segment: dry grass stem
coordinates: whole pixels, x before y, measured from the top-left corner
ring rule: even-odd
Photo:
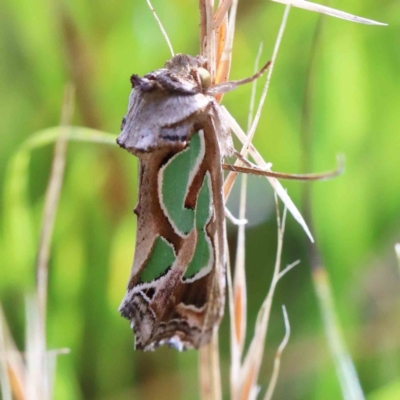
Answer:
[[[53,382],[57,355],[68,353],[67,349],[51,351],[46,351],[46,337],[44,333],[45,326],[43,325],[42,312],[39,307],[37,298],[29,298],[26,302],[26,316],[27,320],[26,339],[26,351],[23,356],[18,350],[12,337],[2,310],[0,306],[0,383],[2,390],[2,397],[4,400],[8,399],[23,400],[49,400],[53,398]]]
[[[364,399],[364,395],[352,360],[347,350],[341,335],[339,326],[334,309],[333,300],[328,277],[325,268],[318,267],[313,269],[313,279],[318,300],[321,309],[321,313],[325,332],[331,352],[333,356],[337,375],[340,383],[343,395],[345,399],[358,400]]]
[[[400,243],[396,243],[398,244],[395,244],[395,252],[397,257],[399,269],[399,273],[400,271]]]
[[[19,400],[27,399],[25,380],[24,362],[21,354],[18,350],[13,339],[2,309],[0,305],[0,371],[1,369],[0,379],[2,398],[4,400],[14,399]]]
[[[225,41],[221,57],[218,64],[217,69],[217,77],[216,84],[227,81],[229,76],[233,46],[234,35],[235,31],[236,16],[237,10],[238,0],[230,1],[231,5],[228,22],[228,27]],[[218,100],[221,101],[222,97],[223,96],[219,96]],[[225,10],[225,15],[227,15],[228,9]],[[224,16],[221,12],[221,17],[224,18]]]
[[[151,0],[146,0],[149,7],[165,39],[170,51],[172,57],[175,55],[174,52],[172,45],[168,36],[157,14],[150,1]]]
[[[283,339],[277,351],[275,356],[273,370],[270,382],[264,398],[264,400],[271,400],[275,389],[279,374],[282,353],[286,346],[289,340],[290,336],[290,327],[289,320],[285,306],[282,306],[285,328],[285,334]]]
[[[235,264],[235,272],[233,286],[233,292],[235,316],[235,328],[234,335],[239,348],[239,354],[241,358],[244,345],[246,329],[247,313],[247,298],[246,285],[245,262],[245,225],[240,225],[238,228],[236,255]],[[247,175],[242,175],[241,183],[240,202],[239,219],[245,219],[246,203],[247,179]]]
[[[230,320],[230,387],[230,391],[231,399],[234,400],[236,399],[239,392],[239,382],[237,378],[240,372],[241,354],[240,354],[238,342],[236,338],[235,330],[236,326],[236,317],[233,293],[233,287],[231,271],[231,267],[228,248],[228,243],[226,240],[227,276],[228,296],[228,300]]]
[[[201,400],[222,400],[222,394],[219,359],[218,336],[216,329],[213,335],[212,341],[208,344],[202,347],[199,352],[199,360],[200,388]]]
[[[255,104],[256,94],[257,84],[257,80],[252,81],[252,87],[250,101],[248,119],[247,130],[249,133],[253,120],[254,108]],[[259,69],[260,58],[261,58],[263,48],[263,44],[261,41],[255,60],[253,74],[256,74]]]
[[[232,0],[222,0],[219,5],[214,18],[214,29],[218,29],[221,25],[224,19],[228,12],[228,11],[232,4]]]
[[[215,82],[216,72],[217,68],[216,61],[216,47],[217,49],[216,40],[216,32],[214,29],[214,0],[205,0],[206,18],[206,25],[205,52],[201,55],[205,56],[208,62],[209,71],[211,76],[211,82]]]
[[[55,361],[58,351],[46,352],[46,317],[48,270],[48,264],[51,242],[55,219],[64,172],[68,137],[68,126],[72,117],[74,91],[71,86],[67,86],[65,90],[60,126],[52,135],[40,133],[23,144],[20,151],[14,159],[15,165],[19,164],[18,160],[28,160],[30,151],[34,148],[42,145],[49,141],[56,141],[52,166],[43,212],[43,218],[37,257],[37,277],[36,296],[26,301],[27,328],[26,333],[26,346],[25,361],[18,351],[13,341],[1,309],[0,322],[0,337],[2,374],[1,379],[3,398],[8,398],[11,392],[14,399],[45,400],[53,398],[52,384],[55,367]],[[11,175],[15,171],[11,167]],[[25,169],[28,164],[24,163]],[[22,171],[17,168],[18,172]]]
[[[314,240],[310,231],[304,219],[291,199],[288,195],[286,191],[278,180],[270,177],[266,177],[266,178],[282,201],[295,219],[302,227],[313,243]],[[234,133],[243,144],[246,140],[246,134],[244,133],[239,125],[226,109],[226,108],[222,106],[222,110],[226,119],[228,120],[233,133]],[[249,152],[260,168],[268,170],[272,164],[266,163],[260,154],[251,146],[249,148]],[[224,193],[226,193],[227,188],[224,184]]]
[[[277,255],[270,288],[262,305],[258,314],[255,328],[255,332],[244,360],[240,375],[241,379],[240,390],[240,399],[246,400],[256,399],[256,390],[259,373],[263,357],[265,340],[267,335],[270,312],[272,305],[272,301],[276,286],[279,280],[279,276],[283,243],[284,228],[286,219],[286,207],[281,221],[280,222],[279,210],[276,196],[278,232],[278,238]]]
[[[244,164],[249,165],[249,167],[238,166],[240,165],[235,166],[230,164],[222,164],[222,168],[225,170],[231,171],[236,174],[239,173],[250,174],[258,176],[266,176],[279,179],[291,180],[312,181],[322,181],[331,179],[340,176],[344,171],[344,166],[341,160],[342,159],[338,160],[338,165],[336,169],[329,171],[318,173],[301,174],[297,174],[285,173],[267,170],[262,169],[250,162],[246,159],[242,157],[239,152],[238,157]]]
[[[255,116],[248,134],[246,143],[243,146],[241,153],[245,158],[248,152],[248,146],[252,141],[257,127],[260,119],[262,110],[265,103],[266,98],[268,91],[271,78],[278,53],[286,26],[290,9],[290,6],[286,6],[275,43],[271,60],[271,63],[267,75],[265,84],[262,93]]]
[[[235,267],[234,285],[231,291],[231,300],[232,304],[230,309],[231,313],[231,396],[233,400],[239,395],[240,389],[239,385],[240,379],[240,368],[247,326],[247,296],[245,266],[245,225],[239,227],[238,232]],[[239,219],[245,219],[246,205],[247,179],[247,175],[242,175],[239,212]],[[252,84],[252,90],[249,107],[248,126],[251,124],[255,100],[257,82],[255,79]],[[255,60],[254,73],[258,72],[258,66],[262,50],[262,43]]]
[[[248,220],[244,218],[243,219],[237,218],[231,213],[227,207],[225,207],[225,217],[229,219],[232,223],[233,224],[238,226],[242,225],[246,225],[248,222]]]
[[[292,269],[298,265],[300,264],[300,260],[296,260],[296,261],[287,266],[281,271],[279,272],[278,279],[279,280],[285,275]]]
[[[215,25],[214,6],[214,0],[199,0],[200,16],[200,31],[201,53],[208,60],[208,67],[211,77],[212,83],[219,83],[228,79],[232,44],[235,24],[236,13],[234,8],[237,6],[237,0],[233,1],[229,18],[228,19],[229,2],[221,6],[218,19],[221,19],[221,26]],[[200,361],[199,365],[200,381],[200,388],[203,399],[220,399],[222,395],[220,377],[217,331],[211,344],[200,349]],[[225,41],[220,60],[217,52],[221,52],[220,41]],[[228,31],[225,39],[225,28],[226,23],[228,26]],[[217,28],[222,28],[219,32]]]
[[[260,118],[262,109],[268,92],[269,83],[272,75],[274,65],[286,25],[289,12],[291,6],[287,6],[284,13],[281,24],[275,44],[272,58],[266,81],[254,120],[248,135],[245,134],[236,121],[224,107],[222,107],[225,117],[233,132],[243,144],[241,155],[245,157],[248,151],[260,168],[264,170],[269,170],[271,165],[266,163],[262,157],[254,148],[251,144],[252,139]],[[267,177],[267,178],[271,185],[294,217],[300,224],[309,237],[312,242],[313,238],[309,229],[304,219],[280,183],[275,178]],[[224,185],[224,193],[225,199],[227,199],[236,177],[235,172],[232,172],[233,175],[228,175]],[[241,160],[236,160],[235,165],[241,165]]]
[[[347,20],[353,22],[364,24],[373,25],[379,25],[386,26],[387,24],[364,18],[360,17],[335,9],[315,3],[309,1],[299,0],[272,0],[272,1],[283,4],[292,6],[310,11],[316,12],[341,19]]]
[[[50,178],[46,193],[43,215],[42,225],[39,243],[37,262],[37,290],[39,305],[42,315],[43,325],[46,318],[47,286],[48,282],[48,262],[49,258],[51,241],[55,219],[65,167],[65,159],[67,148],[67,141],[66,132],[68,131],[73,112],[74,90],[72,86],[67,85],[65,89],[61,120],[61,132],[56,142]]]

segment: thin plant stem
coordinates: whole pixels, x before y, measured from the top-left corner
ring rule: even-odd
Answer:
[[[328,274],[324,268],[314,268],[313,275],[314,284],[321,312],[325,332],[330,350],[334,360],[335,366],[342,392],[344,400],[361,400],[365,398],[361,387],[355,367],[346,347],[340,332],[340,328],[334,308],[333,301]]]
[[[315,3],[309,1],[299,0],[271,0],[273,1],[287,5],[291,5],[291,6],[323,14],[353,22],[358,23],[370,25],[377,25],[386,26],[387,24],[364,18],[335,9]]]
[[[360,383],[355,367],[341,335],[339,323],[335,313],[330,285],[329,277],[324,265],[317,245],[308,243],[307,248],[312,271],[312,276],[317,297],[319,304],[325,331],[331,353],[334,361],[337,374],[342,392],[343,398],[351,400],[358,400],[364,398],[363,392]],[[312,103],[312,97],[314,82],[314,70],[316,63],[320,41],[322,36],[322,18],[320,18],[317,24],[312,42],[310,61],[307,73],[306,82],[304,93],[302,117],[302,129],[301,129],[303,148],[303,168],[306,170],[312,170],[312,136],[313,130],[311,125]],[[313,212],[311,191],[311,187],[307,186],[304,189],[304,214],[311,227],[313,226]]]
[[[5,400],[11,399],[20,400],[28,400],[28,395],[26,389],[26,377],[24,364],[22,356],[18,350],[13,339],[1,306],[0,307],[0,367],[1,371],[0,378],[0,382],[2,390],[2,398]]]
[[[175,55],[174,52],[172,45],[168,36],[157,14],[150,1],[151,0],[146,0],[149,7],[160,29],[162,34],[164,37],[168,46],[172,57]]]
[[[248,132],[250,131],[253,120],[254,109],[256,94],[257,84],[257,80],[252,81],[252,87],[250,101],[248,118],[247,131]],[[255,61],[253,74],[256,74],[259,69],[259,64],[262,53],[263,45],[262,41],[259,46],[258,53],[257,53]]]
[[[63,178],[65,166],[65,160],[67,148],[67,139],[65,135],[71,120],[73,112],[73,106],[74,90],[72,86],[66,85],[61,118],[61,133],[56,142],[52,167],[44,205],[43,218],[37,260],[37,274],[36,278],[38,302],[39,308],[43,322],[43,327],[45,326],[46,314],[48,275],[48,264],[52,234],[54,226],[56,212],[58,204]]]
[[[199,352],[200,391],[202,400],[222,400],[222,393],[220,371],[218,341],[218,334],[216,330],[214,330],[211,342],[201,348]]]
[[[289,340],[290,336],[290,325],[289,320],[285,306],[282,306],[283,315],[285,327],[285,334],[283,340],[279,346],[275,356],[273,370],[269,385],[265,395],[264,400],[271,400],[275,389],[279,374],[282,353],[286,346]]]
[[[396,243],[398,244],[395,244],[395,251],[397,258],[399,270],[399,274],[400,272],[400,243]]]
[[[276,260],[274,268],[273,275],[269,290],[258,313],[255,329],[255,332],[246,355],[240,375],[241,379],[240,388],[240,399],[255,399],[258,392],[257,387],[258,378],[264,351],[264,345],[268,330],[269,318],[276,286],[280,278],[280,269],[283,244],[284,229],[287,212],[285,207],[283,216],[281,221],[277,197],[275,193],[276,210],[277,214],[278,236],[278,240]]]

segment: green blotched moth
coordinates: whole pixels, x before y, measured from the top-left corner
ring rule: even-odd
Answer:
[[[154,71],[141,78],[135,75],[131,77],[132,88],[127,113],[123,120],[117,143],[139,158],[139,200],[135,212],[137,216],[136,249],[127,292],[120,306],[121,315],[130,320],[135,336],[135,349],[152,350],[164,343],[178,349],[197,348],[209,342],[222,317],[224,305],[225,279],[225,246],[224,204],[222,190],[223,182],[221,158],[232,154],[233,149],[230,131],[219,106],[213,95],[234,89],[239,82],[227,82],[210,87],[210,82],[206,59],[201,56],[194,57],[178,54],[166,63],[164,68]]]

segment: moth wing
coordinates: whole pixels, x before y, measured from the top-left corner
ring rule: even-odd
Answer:
[[[117,141],[120,146],[135,154],[143,152],[149,152],[157,148],[161,148],[171,143],[171,136],[176,141],[182,142],[187,140],[187,136],[190,129],[185,123],[192,115],[206,109],[210,102],[208,97],[200,93],[192,95],[172,95],[164,91],[156,90],[149,92],[143,92],[138,89],[134,89],[131,93],[129,101],[128,110],[124,122],[123,129],[118,138]]]

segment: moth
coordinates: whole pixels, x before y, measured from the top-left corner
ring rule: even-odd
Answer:
[[[126,294],[119,308],[122,316],[130,320],[135,337],[135,349],[152,350],[161,345],[166,344],[179,350],[193,348],[197,349],[210,341],[213,333],[218,327],[223,314],[225,293],[225,215],[222,189],[223,179],[221,164],[222,157],[233,155],[233,150],[229,126],[214,95],[232,90],[241,84],[249,82],[259,77],[269,64],[254,76],[240,81],[226,82],[212,86],[206,59],[202,56],[193,57],[179,53],[166,63],[164,67],[141,77],[135,75],[131,76],[132,91],[130,95],[127,113],[123,119],[120,134],[117,139],[117,144],[139,158],[139,187],[138,204],[134,211],[137,216],[137,228],[135,253]]]

